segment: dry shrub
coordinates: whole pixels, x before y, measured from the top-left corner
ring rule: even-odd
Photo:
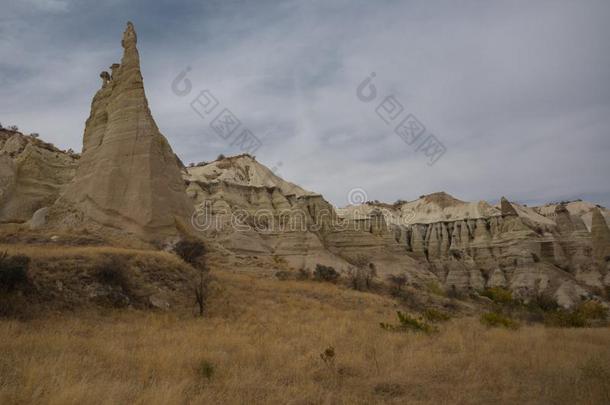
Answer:
[[[26,322],[0,319],[0,403],[62,403],[231,404],[306,403],[310,404],[443,403],[480,404],[602,404],[607,403],[610,328],[559,329],[524,325],[517,331],[483,327],[476,318],[451,319],[433,336],[417,333],[389,333],[378,326],[378,320],[395,319],[393,298],[353,291],[330,283],[282,283],[253,274],[223,271],[216,275],[223,289],[221,294],[211,296],[205,322],[190,316],[190,307],[167,313],[112,310],[106,314],[74,312]],[[172,266],[187,266],[172,255],[159,253],[148,257],[166,257],[155,276],[165,276]],[[329,371],[318,354],[329,346],[336,348],[335,372]],[[199,366],[204,360],[215,368],[210,379]]]
[[[399,322],[397,325],[384,323],[380,323],[381,328],[386,330],[398,332],[404,332],[408,331],[430,333],[438,331],[434,326],[428,324],[422,320],[412,317],[407,314],[397,310],[397,315]]]
[[[549,326],[567,328],[579,328],[595,326],[605,326],[608,314],[608,310],[599,302],[590,300],[582,303],[578,306],[570,310],[560,308],[545,314],[544,323]]]
[[[491,327],[504,327],[510,329],[518,329],[520,325],[518,322],[507,315],[502,314],[498,312],[488,312],[481,315],[480,320],[482,324]]]
[[[480,295],[491,299],[493,302],[504,305],[509,305],[514,303],[512,293],[510,290],[500,287],[494,287],[492,288],[488,288],[484,290],[479,293]]]
[[[208,360],[202,360],[198,365],[197,369],[196,367],[197,374],[206,379],[210,381],[215,372],[215,367],[213,363]]]
[[[401,294],[405,285],[407,284],[408,280],[407,276],[405,274],[395,275],[397,274],[392,274],[387,277],[387,280],[390,285],[390,290],[391,294],[397,296]]]
[[[128,263],[126,257],[113,255],[109,255],[104,257],[96,267],[95,272],[95,277],[100,283],[121,288],[122,289],[127,292],[130,288],[128,270]]]
[[[21,287],[23,287],[29,284],[28,267],[29,269],[30,258],[26,256],[22,255],[9,256],[5,251],[4,253],[0,254],[0,292],[12,292]]]
[[[205,266],[205,262],[206,248],[203,242],[199,240],[193,239],[182,239],[173,247],[173,251],[181,258],[186,262],[197,268]]]
[[[281,281],[284,281],[293,279],[294,277],[292,273],[288,271],[284,270],[279,270],[281,271],[278,271],[274,274],[277,279]]]
[[[31,317],[33,310],[30,300],[33,290],[29,274],[30,257],[19,255],[10,256],[5,252],[0,255],[0,317],[4,317],[25,319]]]
[[[431,322],[441,322],[448,321],[451,317],[448,313],[443,311],[432,308],[428,308],[423,312],[423,317],[427,320]]]
[[[340,275],[333,267],[317,264],[313,275],[315,280],[320,281],[330,282],[332,283],[336,282]]]

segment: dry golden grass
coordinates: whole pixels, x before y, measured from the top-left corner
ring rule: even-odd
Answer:
[[[368,404],[373,403],[608,403],[610,399],[610,329],[550,329],[542,327],[525,327],[518,330],[486,329],[472,318],[454,319],[441,326],[439,334],[427,335],[388,332],[379,327],[379,322],[395,322],[395,303],[390,299],[322,283],[285,281],[243,274],[216,273],[217,279],[207,318],[194,318],[189,310],[179,313],[114,312],[109,315],[82,313],[24,322],[0,320],[0,403],[100,404],[133,403],[159,404],[206,403]],[[334,364],[325,364],[319,354],[331,345],[336,350]]]

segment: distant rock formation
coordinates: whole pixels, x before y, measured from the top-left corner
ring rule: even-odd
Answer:
[[[85,218],[103,225],[127,231],[147,239],[176,233],[176,221],[185,220],[190,216],[192,209],[185,192],[185,185],[181,176],[181,165],[166,139],[160,132],[150,112],[145,94],[137,47],[137,37],[132,23],[128,23],[122,39],[124,54],[120,65],[111,65],[112,75],[102,72],[102,87],[93,98],[90,115],[87,120],[84,134],[82,156],[74,179],[62,196],[62,201],[70,203],[83,213]]]
[[[485,202],[463,202],[444,193],[435,193],[409,202],[403,201],[391,207],[386,204],[366,204],[338,209],[341,218],[352,219],[370,217],[377,208],[381,208],[390,226],[409,255],[427,261],[439,280],[446,288],[465,291],[497,286],[509,288],[515,296],[527,299],[538,294],[552,295],[561,305],[572,306],[584,298],[594,296],[596,291],[610,284],[605,270],[593,262],[604,260],[609,255],[610,232],[603,217],[609,214],[608,210],[600,210],[590,203],[556,204],[532,208],[513,203],[502,197],[497,207],[491,207]],[[585,225],[586,218],[593,216],[590,233]]]
[[[599,209],[597,207],[592,210],[592,223],[591,228],[593,255],[594,259],[599,262],[604,262],[606,258],[610,258],[610,230],[606,222]]]
[[[409,256],[388,228],[384,217],[378,209],[366,218],[355,220],[344,220],[338,217],[334,207],[321,196],[284,180],[249,155],[242,155],[222,158],[210,163],[188,168],[184,178],[188,184],[187,193],[202,214],[194,223],[205,239],[215,241],[238,255],[270,255],[282,257],[295,268],[314,269],[317,263],[333,266],[339,271],[345,271],[349,266],[349,260],[362,256],[375,265],[382,278],[389,273],[409,273],[410,279],[422,282],[435,279],[434,275]]]
[[[518,216],[517,212],[513,206],[511,204],[505,197],[501,197],[500,205],[501,207],[501,212],[502,216],[506,217],[507,216]]]

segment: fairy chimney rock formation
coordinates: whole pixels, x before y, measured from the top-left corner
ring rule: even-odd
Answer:
[[[101,76],[103,81],[102,87],[94,96],[84,132],[82,156],[74,179],[63,195],[62,199],[76,206],[89,219],[100,224],[127,231],[149,239],[176,233],[176,221],[189,216],[192,208],[186,196],[185,185],[181,175],[181,167],[167,140],[160,132],[150,112],[145,94],[137,47],[137,38],[133,24],[129,22],[123,36],[122,43],[124,53],[120,64],[112,64],[112,76],[104,71]]]
[[[604,261],[606,257],[610,257],[610,230],[604,218],[599,209],[597,207],[592,210],[592,219],[591,232],[592,240],[593,258],[598,261]]]

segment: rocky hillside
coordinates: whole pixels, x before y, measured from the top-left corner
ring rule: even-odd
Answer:
[[[411,202],[403,202],[393,205],[371,203],[339,210],[339,215],[347,219],[360,219],[381,214],[386,218],[397,239],[411,256],[419,257],[431,265],[432,270],[447,288],[462,290],[472,289],[477,290],[487,287],[506,287],[522,297],[551,292],[559,302],[567,306],[590,294],[601,293],[610,286],[610,277],[608,255],[608,210],[590,203],[578,202],[546,205],[542,207],[525,207],[502,198],[500,204],[494,208],[485,202],[469,203],[454,198],[445,193],[435,193]]]
[[[317,264],[328,265],[345,274],[357,268],[366,269],[384,281],[391,274],[405,275],[411,287],[423,289],[438,285],[448,291],[472,293],[490,287],[507,287],[518,297],[550,296],[567,307],[587,298],[605,299],[610,285],[610,211],[582,201],[527,207],[502,199],[496,207],[484,201],[466,202],[441,192],[394,204],[372,203],[336,209],[321,196],[282,179],[250,155],[220,158],[210,163],[184,168],[157,126],[148,107],[140,67],[135,28],[129,23],[122,39],[123,56],[120,64],[111,65],[112,73],[101,72],[102,86],[93,98],[84,133],[82,157],[62,151],[31,136],[8,130],[0,130],[0,222],[17,228],[16,232],[35,231],[45,235],[85,233],[116,244],[152,247],[166,246],[183,237],[199,237],[226,256],[247,262],[263,257],[286,263],[292,270],[313,270]]]
[[[359,220],[354,221],[340,218],[333,207],[321,195],[309,192],[276,176],[273,172],[249,155],[223,158],[207,165],[189,168],[185,176],[188,195],[197,209],[192,222],[195,229],[206,239],[216,241],[237,255],[269,255],[282,257],[296,269],[304,268],[312,270],[316,264],[329,265],[346,272],[351,263],[364,257],[369,263],[373,263],[381,274],[408,272],[414,280],[424,282],[435,278],[418,261],[408,256],[386,227],[384,218]]]
[[[216,183],[226,182],[237,185],[253,187],[258,187],[277,188],[285,195],[303,196],[315,194],[304,189],[279,177],[271,170],[265,166],[258,163],[254,157],[246,154],[226,158],[222,156],[214,162],[189,167],[186,179],[191,182]]]

